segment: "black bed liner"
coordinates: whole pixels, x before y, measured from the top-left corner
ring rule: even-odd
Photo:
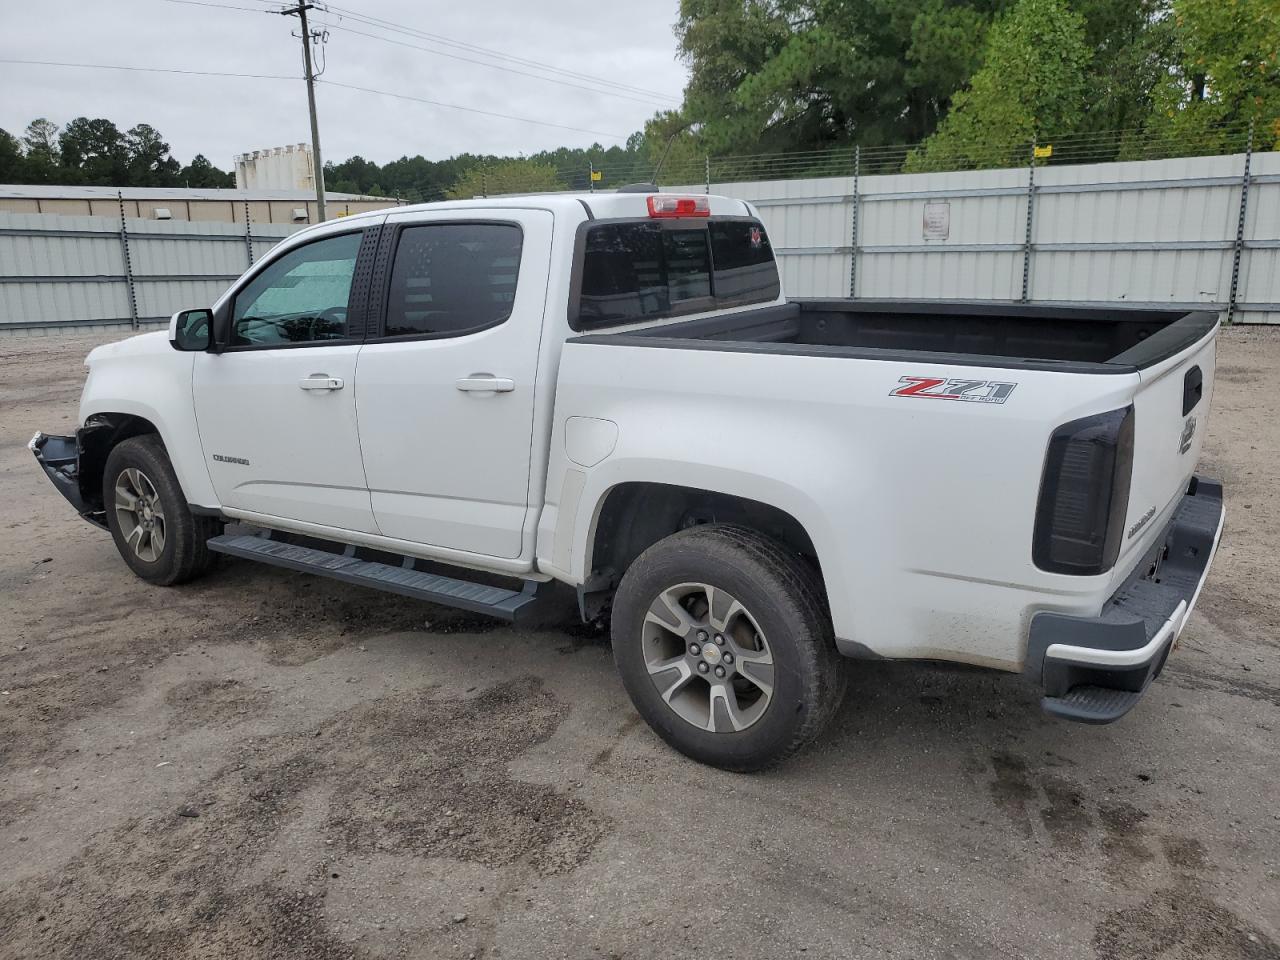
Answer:
[[[1158,364],[1204,338],[1218,322],[1217,313],[1024,305],[993,302],[886,301],[834,299],[805,299],[620,333],[579,335],[568,342],[898,360],[1093,373],[1130,373]]]

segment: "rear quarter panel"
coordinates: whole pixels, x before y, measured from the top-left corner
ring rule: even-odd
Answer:
[[[1009,669],[1021,667],[1029,617],[1040,608],[1096,615],[1109,587],[1110,577],[1069,577],[1039,572],[1031,560],[1032,529],[1047,440],[1056,424],[1128,404],[1139,382],[1136,374],[1086,374],[802,355],[568,343],[561,358],[547,495],[538,541],[539,567],[576,584],[588,574],[595,520],[610,488],[627,481],[649,481],[708,489],[762,501],[788,512],[804,526],[817,548],[837,635],[885,657],[941,658]],[[980,403],[890,395],[910,376],[975,379],[1015,383],[1005,403]],[[613,452],[592,467],[571,462],[565,455],[565,422],[576,415],[608,420],[618,426]]]

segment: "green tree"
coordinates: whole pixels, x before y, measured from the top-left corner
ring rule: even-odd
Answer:
[[[24,173],[24,182],[56,182],[62,178],[58,140],[59,127],[45,118],[39,118],[29,123],[22,139],[25,154]]]
[[[1031,140],[1045,141],[1046,136],[1071,132],[1080,125],[1085,114],[1088,67],[1092,56],[1085,37],[1085,20],[1062,0],[1020,0],[1009,13],[1000,18],[989,33],[983,63],[966,88],[955,96],[952,109],[934,135],[908,157],[907,170],[954,169],[1009,165],[1026,160]]]
[[[108,120],[79,117],[68,123],[59,136],[59,147],[62,167],[74,182],[103,185],[129,185],[129,150],[124,138],[115,124]]]
[[[234,174],[220,170],[211,163],[203,154],[197,154],[188,165],[182,167],[177,176],[179,183],[183,186],[193,188],[233,188],[235,184]]]
[[[1250,122],[1255,123],[1256,147],[1273,150],[1280,142],[1280,9],[1275,0],[1174,0],[1172,26],[1175,46],[1174,67],[1166,72],[1156,91],[1149,132],[1169,142],[1183,144],[1189,153],[1239,149],[1243,141],[1243,131]]]
[[[59,157],[58,136],[59,130],[58,126],[45,118],[39,118],[30,122],[27,127],[23,138],[28,156],[53,164],[58,162]]]
[[[0,128],[0,183],[24,183],[26,174],[26,159],[23,153],[21,141],[4,130]]]
[[[715,153],[786,152],[849,144],[877,145],[918,141],[933,131],[955,94],[977,66],[987,28],[994,14],[1008,6],[1008,0],[721,0],[682,0],[676,30],[682,54],[691,72],[680,117],[700,124],[704,144]],[[657,130],[646,128],[646,138],[652,141]],[[670,118],[654,118],[652,128]]]
[[[695,128],[682,111],[666,111],[655,115],[646,126],[645,143],[646,147],[636,176],[631,177],[631,182],[642,182],[656,176],[661,183],[680,184],[701,181],[704,177],[704,160],[709,151],[699,128]]]
[[[1172,19],[1169,15],[1170,0],[1072,0],[1072,8],[1084,17],[1086,25],[1086,42],[1093,53],[1089,73],[1089,102],[1087,111],[1076,131],[1057,131],[1053,133],[1129,131],[1142,126],[1152,110],[1153,94],[1174,59]],[[1094,160],[1113,159],[1109,154],[1095,155]]]
[[[168,186],[177,184],[181,166],[170,154],[170,148],[156,129],[148,124],[142,123],[134,126],[126,133],[124,141],[127,154],[128,186]]]
[[[349,185],[349,188],[336,192],[367,193],[379,178],[380,169],[377,164],[357,155],[337,164],[325,163],[325,176],[326,184],[341,181]]]
[[[483,196],[563,190],[567,187],[552,164],[525,159],[507,159],[475,166],[466,170],[446,192],[450,199],[467,199],[477,196]]]

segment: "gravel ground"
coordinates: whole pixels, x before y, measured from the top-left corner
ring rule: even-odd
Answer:
[[[159,590],[132,577],[106,535],[75,518],[24,449],[33,430],[71,431],[89,339],[0,340],[0,906],[0,958],[482,958],[624,957],[1165,958],[1280,958],[1280,630],[1280,500],[1280,329],[1225,333],[1203,470],[1227,482],[1231,518],[1216,568],[1177,653],[1142,705],[1120,724],[1097,728],[1051,722],[1038,711],[1036,694],[1016,676],[922,665],[849,663],[851,695],[819,746],[769,775],[736,776],[701,767],[667,750],[638,720],[614,675],[607,645],[580,632],[517,632],[481,618],[239,561],[184,589]]]

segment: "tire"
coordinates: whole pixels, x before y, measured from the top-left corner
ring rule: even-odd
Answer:
[[[192,515],[163,445],[156,434],[148,434],[127,439],[116,445],[107,456],[103,479],[103,501],[109,530],[123,559],[136,575],[153,584],[167,586],[187,582],[208,572],[217,558],[207,547],[207,540],[221,530],[221,522],[215,518]],[[132,496],[135,506],[131,511],[126,505]]]
[[[845,664],[835,648],[832,628],[817,574],[787,547],[748,528],[713,523],[678,532],[649,547],[627,570],[613,600],[612,626],[613,657],[636,710],[666,743],[695,760],[730,771],[755,771],[778,764],[813,740],[835,713],[845,693]]]

